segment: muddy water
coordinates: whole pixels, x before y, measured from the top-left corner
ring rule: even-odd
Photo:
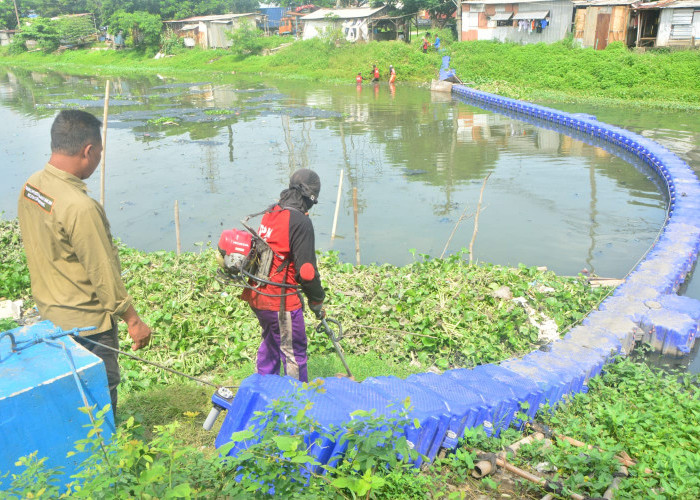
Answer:
[[[475,259],[502,264],[544,265],[561,274],[575,274],[585,268],[602,276],[622,277],[652,243],[665,217],[665,200],[652,174],[640,165],[631,165],[604,150],[562,135],[414,87],[379,85],[314,86],[307,83],[233,80],[224,82],[181,82],[157,77],[112,80],[107,148],[106,207],[115,235],[131,246],[146,250],[175,248],[173,203],[179,201],[183,248],[189,250],[217,238],[220,231],[275,200],[293,170],[305,166],[317,170],[324,182],[320,202],[312,211],[319,249],[337,250],[345,261],[355,262],[352,191],[357,188],[361,263],[384,262],[401,265],[414,260],[413,253],[437,256],[467,247],[473,234],[473,218],[483,180],[489,173],[474,251]],[[22,70],[0,70],[0,119],[3,124],[0,206],[6,217],[14,217],[17,189],[31,172],[41,167],[48,157],[50,124],[58,108],[77,107],[102,116],[104,80]],[[336,240],[330,237],[340,170],[345,170]],[[88,181],[94,197],[99,197],[99,174]]]

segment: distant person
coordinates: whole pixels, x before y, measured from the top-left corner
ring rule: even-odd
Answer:
[[[122,280],[118,250],[114,244],[104,209],[98,202],[88,196],[85,182],[99,165],[103,148],[100,132],[101,122],[91,114],[80,110],[64,110],[57,115],[51,127],[51,156],[44,168],[30,176],[22,188],[18,202],[18,217],[30,275],[32,294],[42,318],[50,321],[63,330],[95,326],[93,331],[82,332],[83,337],[76,337],[76,341],[103,360],[105,366],[113,413],[117,406],[117,387],[120,381],[117,353],[110,349],[119,349],[118,320],[124,320],[133,342],[132,347],[134,351],[148,345],[152,331],[141,319],[135,310]]]
[[[389,67],[389,83],[392,84],[395,82],[396,78],[396,72],[392,64]]]
[[[114,44],[115,50],[123,49],[124,47],[124,38],[123,31],[119,30],[117,34],[114,38]]]
[[[362,84],[363,80],[363,78],[361,74],[361,72],[359,72],[356,77],[356,82],[358,85]]]
[[[437,33],[435,36],[434,47],[436,51],[440,51],[441,41],[439,37]]]
[[[374,83],[378,82],[380,77],[380,73],[378,68],[376,64],[374,64],[373,67],[372,71],[372,75],[373,77],[371,81]]]
[[[422,43],[422,47],[423,53],[427,53],[428,48],[430,43],[428,37],[429,39],[430,34],[428,33],[425,35],[424,35]]]

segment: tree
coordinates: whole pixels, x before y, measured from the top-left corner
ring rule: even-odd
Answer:
[[[132,46],[139,48],[158,48],[160,44],[160,37],[162,29],[162,22],[160,16],[143,11],[139,11],[131,13],[120,10],[112,15],[109,20],[110,32],[115,33],[121,30],[125,35],[130,37]]]
[[[240,22],[239,27],[231,32],[227,32],[226,35],[232,42],[231,50],[235,53],[243,56],[259,54],[264,47],[264,43],[262,31],[257,28],[254,24],[245,19]]]
[[[17,25],[17,21],[12,0],[0,0],[0,27],[7,29],[15,29]]]
[[[47,53],[55,51],[60,46],[60,35],[57,23],[52,22],[49,18],[32,18],[30,24],[23,25],[21,31],[15,34],[11,43],[11,51],[14,53],[21,52],[26,50],[26,42],[32,40],[37,42],[37,47]]]
[[[403,3],[403,7],[402,12],[406,14],[414,14],[422,10],[427,10],[434,23],[437,22],[443,27],[455,11],[458,8],[453,0],[405,0]]]

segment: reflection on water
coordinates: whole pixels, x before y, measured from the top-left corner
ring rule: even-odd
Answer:
[[[602,276],[621,278],[650,247],[665,218],[665,202],[652,173],[639,164],[633,166],[602,148],[556,132],[413,87],[378,85],[322,87],[307,83],[239,80],[188,83],[155,77],[112,79],[107,147],[106,209],[115,235],[128,244],[145,250],[174,249],[173,203],[179,201],[183,248],[195,250],[197,242],[215,241],[221,230],[274,201],[295,168],[312,168],[320,174],[323,184],[320,203],[311,210],[320,250],[338,250],[342,259],[354,262],[355,252],[351,189],[357,188],[362,262],[387,262],[399,265],[412,261],[411,248],[418,254],[440,255],[462,212],[474,213],[484,177],[489,174],[475,247],[475,259],[502,264],[545,265],[561,274],[576,274],[585,268]],[[0,69],[0,118],[4,124],[2,149],[0,209],[12,218],[20,185],[49,157],[49,127],[57,109],[77,106],[102,116],[104,79]],[[461,222],[447,251],[454,252],[469,245],[473,229],[473,217]],[[340,169],[345,171],[337,240],[329,240]],[[88,182],[93,194],[98,192],[99,174]]]

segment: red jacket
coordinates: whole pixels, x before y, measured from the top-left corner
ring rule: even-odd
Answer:
[[[270,281],[278,283],[299,284],[310,302],[322,302],[326,296],[321,284],[316,262],[314,229],[311,221],[307,214],[294,207],[282,207],[276,205],[263,215],[258,233],[270,246],[275,253],[270,272]],[[256,309],[280,311],[283,298],[271,297],[246,288],[241,297]],[[289,311],[298,309],[302,307],[299,297],[292,288],[284,288],[272,285],[262,285],[256,289],[270,295],[293,294],[284,297],[284,308]]]

